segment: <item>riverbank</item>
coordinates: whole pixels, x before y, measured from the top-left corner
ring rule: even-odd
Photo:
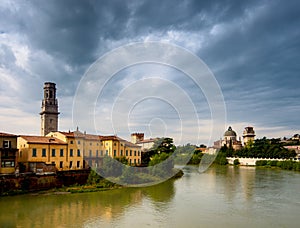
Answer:
[[[0,196],[15,195],[40,192],[43,191],[47,191],[53,189],[58,189],[66,186],[81,185],[86,184],[91,170],[81,170],[79,171],[70,171],[58,172],[53,174],[47,175],[39,175],[32,173],[26,173],[18,175],[19,176],[13,175],[2,175],[0,179]]]
[[[120,185],[106,179],[100,176],[93,170],[89,170],[88,172],[78,173],[77,172],[77,176],[72,175],[72,179],[67,173],[57,175],[37,176],[32,174],[18,177],[12,176],[5,178],[0,179],[0,183],[1,189],[0,196],[9,196],[26,194],[35,195],[63,194],[80,193],[93,192],[106,191],[120,188],[129,187],[126,185]],[[174,175],[170,179],[174,179],[181,178],[184,174],[182,170],[173,168]],[[158,178],[154,178],[153,176],[141,173],[136,175],[141,179],[145,178],[147,180],[152,178],[154,180],[158,183],[161,183]],[[168,179],[164,180],[167,181]]]

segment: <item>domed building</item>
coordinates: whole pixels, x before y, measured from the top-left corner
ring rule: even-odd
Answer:
[[[235,150],[237,150],[242,148],[242,144],[241,140],[237,140],[237,135],[235,131],[233,130],[231,126],[229,126],[228,130],[224,133],[224,137],[222,141],[222,146],[226,145],[227,147],[231,147]]]
[[[236,141],[237,134],[236,133],[233,129],[232,131],[232,127],[230,125],[228,129],[224,134],[224,140],[227,141]]]

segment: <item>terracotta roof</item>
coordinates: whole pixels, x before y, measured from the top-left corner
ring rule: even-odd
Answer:
[[[113,140],[117,141],[121,141],[125,140],[115,135],[108,135],[106,136],[100,136],[100,139],[103,140]]]
[[[97,141],[101,140],[101,136],[98,135],[86,134],[84,135],[85,139],[90,140],[97,140]]]
[[[22,135],[19,137],[21,137],[25,140],[30,144],[30,143],[45,144],[62,144],[64,145],[68,143],[65,143],[65,142],[54,137],[40,136],[30,136]]]
[[[13,134],[8,133],[0,132],[0,137],[9,137],[18,136]]]
[[[105,136],[89,134],[85,134],[81,132],[77,131],[78,132],[61,132],[61,131],[59,132],[67,137],[79,137],[84,138],[88,140],[93,140],[104,141],[109,140],[118,141],[124,143],[125,145],[126,146],[140,148],[140,146],[132,143],[115,135],[109,135]],[[49,138],[48,136],[47,138]],[[154,138],[153,140],[155,140]]]
[[[130,142],[115,135],[112,135],[108,136],[101,136],[101,140],[105,141],[106,140],[110,140],[119,141],[123,143],[124,143],[125,146],[132,147],[141,148],[141,146],[134,144]]]
[[[136,144],[134,144],[128,141],[124,140],[125,142],[124,141],[125,146],[132,147],[140,148],[142,147]]]
[[[80,137],[78,138],[84,138],[84,134],[80,132],[64,132],[60,131],[58,132],[66,136],[67,137],[73,137],[71,138],[78,137],[76,138]]]

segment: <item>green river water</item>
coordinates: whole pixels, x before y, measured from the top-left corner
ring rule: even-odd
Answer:
[[[205,172],[200,174],[195,166],[188,166],[184,169],[184,176],[180,179],[168,181],[159,185],[141,188],[124,188],[101,192],[58,195],[25,195],[5,197],[0,198],[0,227],[182,227],[186,228],[191,227],[300,227],[300,172],[288,171],[276,169],[268,169],[249,167],[215,166],[211,167]]]

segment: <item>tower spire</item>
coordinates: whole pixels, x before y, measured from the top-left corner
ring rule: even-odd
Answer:
[[[42,101],[42,111],[40,112],[41,118],[41,135],[44,136],[48,134],[49,132],[58,130],[58,114],[59,116],[58,107],[58,103],[56,97],[56,84],[51,82],[45,82],[44,85],[44,97]]]

